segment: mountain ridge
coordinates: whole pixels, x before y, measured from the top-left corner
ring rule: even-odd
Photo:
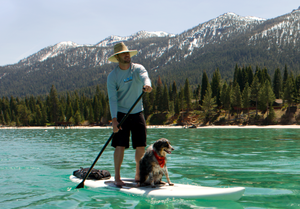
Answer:
[[[109,72],[114,68],[114,64],[109,63],[107,59],[113,52],[113,44],[124,40],[129,49],[137,49],[139,53],[133,58],[133,62],[137,62],[144,65],[154,80],[158,76],[164,78],[168,84],[174,80],[182,84],[182,79],[191,78],[192,85],[196,83],[204,70],[210,75],[218,67],[223,77],[230,79],[235,65],[259,65],[270,68],[271,72],[277,67],[282,67],[285,63],[296,72],[300,71],[297,58],[300,50],[299,40],[300,34],[300,13],[299,9],[281,16],[267,20],[251,16],[243,17],[231,12],[225,13],[215,18],[200,24],[179,34],[169,34],[161,31],[155,32],[140,31],[126,37],[110,36],[94,45],[80,45],[73,42],[61,42],[55,45],[47,47],[13,65],[0,67],[0,94],[8,95],[45,94],[53,83],[59,91],[68,90],[104,83]],[[39,91],[23,86],[34,85],[33,81],[38,82]],[[43,80],[45,84],[37,81],[39,79]],[[184,68],[186,77],[182,76]]]

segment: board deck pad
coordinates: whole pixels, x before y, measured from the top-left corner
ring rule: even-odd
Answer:
[[[195,199],[218,200],[231,200],[235,201],[241,198],[244,193],[245,189],[244,187],[221,188],[200,186],[181,184],[174,184],[174,186],[169,186],[168,183],[164,184],[156,184],[154,189],[151,185],[147,186],[140,186],[132,179],[122,179],[126,185],[121,187],[117,187],[114,183],[114,179],[112,176],[109,180],[85,180],[84,185],[88,187],[98,188],[100,187],[104,187],[129,194],[142,196],[159,199],[173,198],[190,199]],[[80,179],[72,175],[71,174],[70,180],[76,183],[81,183],[83,179]]]

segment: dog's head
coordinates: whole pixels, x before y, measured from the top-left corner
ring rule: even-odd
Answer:
[[[158,154],[158,155],[162,156],[166,156],[167,152],[169,154],[171,154],[171,151],[175,150],[174,149],[171,145],[168,139],[162,138],[160,139],[153,144],[153,149],[155,149],[155,150]]]

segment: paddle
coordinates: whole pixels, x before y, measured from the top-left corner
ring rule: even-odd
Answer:
[[[103,152],[115,134],[114,132],[113,132],[110,137],[107,141],[98,155],[89,169],[85,177],[82,181],[76,188],[77,189],[82,188],[84,187],[84,183],[87,178],[89,175],[91,171],[97,162]],[[123,117],[118,126],[119,128],[122,125],[129,115],[133,109],[142,97],[143,96],[145,92],[143,91],[142,93],[135,102],[130,109],[127,114]]]

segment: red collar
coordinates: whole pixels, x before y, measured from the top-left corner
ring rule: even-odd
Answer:
[[[158,155],[155,151],[154,149],[153,152],[161,168],[163,168],[165,164],[165,157],[158,156]]]

